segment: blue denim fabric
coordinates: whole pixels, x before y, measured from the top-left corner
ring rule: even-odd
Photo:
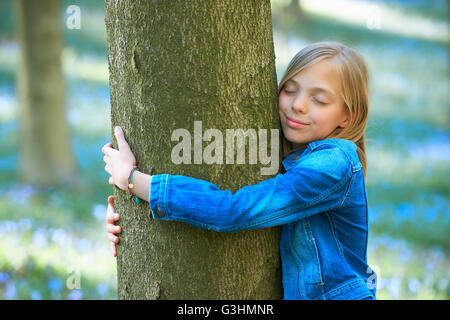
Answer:
[[[284,299],[375,299],[374,271],[367,266],[368,216],[366,191],[362,167],[356,152],[356,145],[351,141],[340,139],[327,139],[310,143],[306,149],[292,153],[282,161],[285,172],[257,184],[243,187],[234,193],[220,189],[210,182],[185,176],[161,174],[152,176],[149,205],[154,219],[181,221],[200,228],[222,232],[236,232],[244,230],[277,226],[282,225],[282,234],[280,248],[284,294]],[[293,159],[300,155],[297,161]]]

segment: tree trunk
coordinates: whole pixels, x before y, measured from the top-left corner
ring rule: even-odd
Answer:
[[[21,178],[23,182],[46,186],[59,184],[74,175],[75,162],[70,148],[69,131],[65,113],[64,100],[64,90],[61,60],[62,40],[62,33],[60,19],[60,0],[41,0],[31,1],[21,0],[15,1],[18,26],[18,38],[21,48],[21,64],[18,79],[18,91],[20,102],[20,162]]]
[[[226,129],[280,129],[277,105],[277,89],[270,6],[270,1],[215,0],[211,1],[143,1],[129,0],[111,1],[105,0],[107,36],[108,36],[112,126],[121,125],[142,172],[157,174],[180,174],[210,181],[222,189],[235,191],[243,186],[253,184],[268,178],[260,173],[261,165],[248,164],[174,164],[171,158],[171,150],[176,143],[171,141],[172,131],[184,127],[193,135],[194,121],[201,121],[203,131],[212,127],[225,134]],[[118,247],[118,295],[120,299],[278,299],[282,297],[281,271],[279,250],[280,228],[272,228],[228,234],[197,229],[184,223],[153,221],[146,201],[138,206],[124,192],[115,190],[117,211],[121,214],[120,224],[123,230]]]

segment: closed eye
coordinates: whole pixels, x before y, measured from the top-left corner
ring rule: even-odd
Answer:
[[[318,98],[313,97],[315,98],[313,98],[316,103],[317,101],[317,103],[322,105],[326,105],[327,103],[317,99]]]
[[[289,90],[286,88],[284,88],[283,91],[287,94],[292,94],[296,93],[296,90]]]

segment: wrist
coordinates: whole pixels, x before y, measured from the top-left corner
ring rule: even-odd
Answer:
[[[133,170],[134,169],[138,167],[136,166],[128,166],[127,168],[123,170],[122,177],[118,182],[116,185],[122,190],[128,192],[129,194],[129,186],[130,180]]]
[[[133,188],[131,188],[131,191],[132,195],[136,196],[141,199],[148,202],[149,200],[149,194],[151,178],[152,176],[141,172],[137,170],[136,169],[133,173]]]

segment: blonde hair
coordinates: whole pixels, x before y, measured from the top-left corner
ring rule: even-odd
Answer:
[[[345,106],[349,113],[349,121],[345,128],[336,128],[326,139],[336,138],[349,140],[355,143],[357,147],[357,153],[363,169],[364,175],[366,175],[367,167],[365,140],[365,132],[367,125],[369,110],[368,73],[365,61],[361,54],[355,50],[337,42],[320,42],[309,45],[296,54],[290,62],[277,90],[279,95],[285,83],[300,71],[324,59],[329,59],[334,65],[341,78],[342,88],[341,96],[342,96]],[[295,151],[293,144],[282,135],[282,140],[283,156],[286,156]]]

